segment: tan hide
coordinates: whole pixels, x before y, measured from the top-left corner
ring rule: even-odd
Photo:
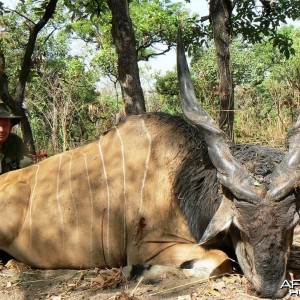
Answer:
[[[113,128],[99,140],[88,145],[55,156],[27,168],[5,174],[0,177],[0,185],[2,189],[0,193],[1,216],[0,247],[19,260],[32,266],[44,268],[68,268],[113,267],[147,262],[157,264],[178,266],[186,260],[199,259],[203,262],[208,256],[210,272],[226,261],[227,257],[223,252],[216,250],[206,252],[201,246],[195,247],[195,241],[191,235],[184,217],[172,193],[172,181],[176,165],[176,161],[178,136],[167,137],[168,130],[163,130],[162,126],[168,126],[165,121],[162,125],[159,118],[145,115],[132,117],[124,123]],[[225,263],[227,272],[230,264]],[[161,141],[168,140],[168,144]]]

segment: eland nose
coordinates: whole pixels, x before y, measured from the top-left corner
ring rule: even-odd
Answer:
[[[280,299],[287,295],[287,294],[289,291],[289,289],[285,287],[280,287],[279,290],[277,286],[264,286],[266,287],[262,287],[260,291],[261,297],[265,298],[276,299]]]

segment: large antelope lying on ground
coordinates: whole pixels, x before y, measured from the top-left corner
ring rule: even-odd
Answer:
[[[171,266],[190,270],[190,274],[205,277],[231,271],[230,260],[222,249],[229,246],[233,249],[241,269],[261,296],[279,298],[287,293],[280,288],[286,277],[286,268],[294,227],[298,221],[298,196],[295,190],[299,180],[299,119],[293,128],[290,138],[289,150],[284,156],[279,151],[269,148],[233,145],[231,151],[225,135],[206,112],[195,104],[195,97],[181,39],[179,34],[178,51],[178,68],[184,114],[193,125],[178,117],[160,113],[132,116],[101,136],[100,140],[73,150],[55,156],[27,168],[5,174],[0,177],[1,224],[0,235],[0,248],[19,260],[31,266],[41,268],[72,268],[113,267],[142,264]],[[149,265],[144,265],[140,268],[152,269]]]

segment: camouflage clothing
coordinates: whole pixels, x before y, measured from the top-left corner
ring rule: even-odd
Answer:
[[[32,164],[32,160],[28,153],[25,145],[20,137],[14,133],[10,133],[7,139],[3,144],[0,150],[0,154],[1,166],[0,174],[6,173],[6,172],[18,169],[23,168]]]

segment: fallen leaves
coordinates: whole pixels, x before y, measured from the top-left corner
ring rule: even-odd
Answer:
[[[122,274],[122,268],[117,269],[115,268],[113,269],[108,269],[100,271],[98,276],[91,279],[91,282],[99,284],[99,288],[103,289],[110,288],[114,288],[121,284],[125,282],[125,279]]]

